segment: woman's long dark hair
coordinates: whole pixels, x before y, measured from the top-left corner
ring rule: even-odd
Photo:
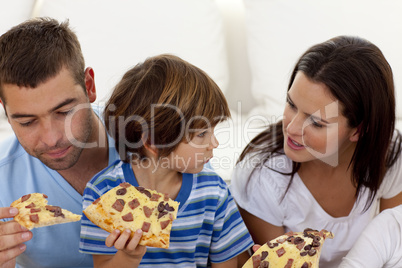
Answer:
[[[395,143],[391,143],[395,125],[395,101],[393,76],[391,68],[379,48],[365,39],[348,36],[339,36],[311,47],[300,57],[293,70],[288,87],[290,89],[297,73],[302,71],[312,82],[325,84],[329,89],[331,93],[342,105],[343,109],[342,113],[347,119],[350,127],[359,129],[359,139],[356,148],[349,165],[352,170],[352,181],[356,187],[356,197],[358,197],[362,187],[367,187],[370,192],[366,205],[366,209],[371,205],[387,171],[395,162],[401,152],[401,136],[398,131]],[[279,154],[283,154],[284,137],[282,130],[282,121],[271,125],[264,131],[258,135],[249,143],[241,154],[238,162],[243,161],[248,154],[255,153],[262,156],[259,168],[261,168],[267,160]],[[288,188],[292,182],[294,174],[300,169],[300,163],[293,162],[292,172],[285,174],[291,176]]]

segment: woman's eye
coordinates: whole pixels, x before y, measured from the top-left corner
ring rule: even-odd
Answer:
[[[323,126],[323,125],[319,123],[312,117],[310,117],[310,119],[312,123],[313,126],[318,128],[322,128]]]

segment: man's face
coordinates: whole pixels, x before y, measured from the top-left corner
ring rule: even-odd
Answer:
[[[19,141],[25,150],[31,155],[37,158],[50,168],[57,170],[63,170],[71,168],[78,160],[83,148],[82,144],[86,144],[91,137],[94,117],[88,101],[94,101],[96,97],[94,91],[87,90],[88,96],[85,93],[80,85],[76,84],[70,72],[64,67],[59,74],[34,88],[20,87],[16,85],[8,84],[3,85],[4,105],[9,122]]]

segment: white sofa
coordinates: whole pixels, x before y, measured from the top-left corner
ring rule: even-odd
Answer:
[[[150,56],[161,53],[173,53],[204,69],[219,85],[227,97],[232,113],[232,120],[219,125],[216,132],[220,143],[211,164],[224,179],[228,181],[234,164],[245,145],[253,137],[267,124],[281,118],[289,74],[298,56],[311,45],[341,34],[359,35],[372,41],[380,47],[389,61],[394,71],[397,92],[402,85],[402,19],[399,13],[402,11],[402,1],[398,0],[238,0],[35,0],[0,0],[0,34],[22,21],[34,16],[49,16],[62,20],[69,19],[81,42],[87,65],[94,68],[98,94],[98,103],[104,102],[114,85],[128,68]],[[12,133],[3,113],[0,120],[0,140]],[[402,106],[402,94],[397,93],[398,107]],[[397,116],[402,115],[400,108]]]

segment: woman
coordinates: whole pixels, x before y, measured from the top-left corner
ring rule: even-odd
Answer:
[[[310,48],[299,59],[291,75],[287,93],[287,102],[283,116],[283,120],[271,125],[250,142],[243,152],[235,169],[230,189],[239,207],[244,220],[256,244],[262,244],[288,231],[300,231],[306,228],[326,229],[334,233],[335,238],[326,242],[322,252],[320,264],[324,267],[337,267],[363,229],[380,210],[393,207],[402,203],[402,175],[400,154],[401,148],[401,135],[394,130],[395,120],[395,102],[392,70],[380,50],[373,44],[361,38],[345,36],[339,36]]]

